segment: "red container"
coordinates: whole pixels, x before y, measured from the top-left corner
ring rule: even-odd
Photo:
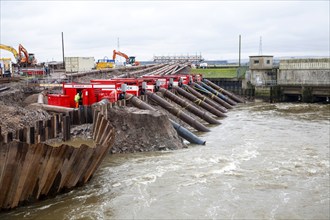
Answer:
[[[48,104],[50,105],[66,107],[71,107],[70,104],[70,97],[68,95],[54,94],[48,94]]]

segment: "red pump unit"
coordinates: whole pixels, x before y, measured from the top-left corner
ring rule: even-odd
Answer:
[[[165,76],[154,75],[150,76],[145,76],[141,78],[127,78],[105,79],[95,79],[88,83],[63,83],[63,94],[48,94],[48,104],[53,105],[73,108],[76,106],[74,98],[77,93],[80,92],[82,93],[82,105],[87,106],[100,101],[105,98],[112,102],[116,102],[120,97],[123,93],[123,89],[125,89],[125,92],[132,95],[139,96],[144,89],[153,93],[158,85],[161,88],[169,88],[169,85],[176,86],[180,84],[187,84],[191,81],[199,81],[202,79],[201,75],[171,75]]]

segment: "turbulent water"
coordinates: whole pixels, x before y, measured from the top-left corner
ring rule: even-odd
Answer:
[[[190,145],[188,149],[164,152],[118,155],[110,155],[105,159],[100,168],[88,184],[69,193],[6,213],[0,214],[0,219],[329,219],[329,189],[330,105],[280,103],[276,104],[262,103],[248,103],[237,107],[228,113],[228,117],[221,121],[223,125],[212,127],[211,132],[201,135],[207,142],[206,146],[194,146]]]

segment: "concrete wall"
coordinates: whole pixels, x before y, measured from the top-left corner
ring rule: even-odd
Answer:
[[[262,56],[250,56],[249,63],[249,69],[252,70],[266,70],[270,69],[270,71],[273,67],[273,56],[264,56],[260,55]]]
[[[277,84],[280,85],[330,85],[330,58],[324,58],[322,59],[301,59],[281,60],[280,63],[279,70],[277,76]]]
[[[269,70],[253,70],[247,71],[246,78],[247,80],[251,82],[252,85],[257,86],[271,85],[276,83],[276,73],[275,75],[274,70],[271,69]]]
[[[312,70],[320,69],[325,70],[329,70],[330,68],[330,59],[328,58],[322,58],[320,59],[297,59],[281,60],[279,65],[279,69],[282,70],[307,70],[305,69]]]

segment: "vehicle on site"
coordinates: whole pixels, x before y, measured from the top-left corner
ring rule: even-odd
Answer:
[[[24,45],[19,44],[19,56],[21,57],[20,62],[21,65],[30,66],[35,66],[37,63],[37,61],[34,54],[32,53],[28,53],[28,51],[22,46]],[[22,57],[22,52],[25,55],[23,56]]]
[[[108,57],[104,57],[104,59],[99,59],[96,64],[96,69],[98,70],[110,68],[114,68],[115,66],[115,60],[108,59]]]
[[[140,64],[141,63],[135,60],[135,56],[129,56],[124,53],[123,53],[119,51],[113,50],[113,60],[115,60],[117,55],[125,58],[126,62],[125,61],[125,66],[139,66]]]
[[[18,51],[15,49],[13,47],[2,44],[0,44],[0,49],[6,50],[12,53],[16,59],[17,65],[22,66],[34,66],[37,64],[37,60],[35,59],[35,55],[32,53],[28,53],[28,51],[22,46],[24,45],[19,44]]]
[[[17,63],[20,63],[21,58],[19,54],[16,49],[13,48],[13,47],[2,44],[0,44],[0,49],[6,50],[12,53],[14,57],[15,58]]]
[[[13,72],[12,65],[12,63],[11,58],[0,58],[0,78],[9,77],[11,77]]]

